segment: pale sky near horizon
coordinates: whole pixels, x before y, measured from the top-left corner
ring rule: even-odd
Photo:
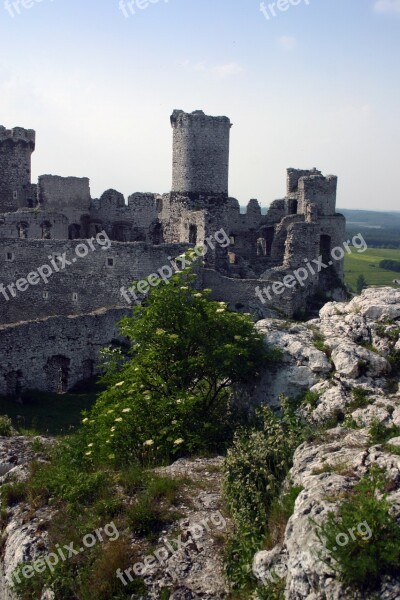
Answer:
[[[298,4],[265,16],[258,0],[135,0],[131,15],[127,1],[103,0],[22,0],[0,0],[0,123],[6,127],[23,126],[37,131],[37,144],[32,163],[34,181],[39,174],[90,176],[92,196],[97,197],[106,189],[115,188],[127,196],[136,191],[169,192],[171,185],[172,133],[169,117],[173,109],[203,110],[208,114],[229,116],[234,124],[231,133],[230,192],[243,206],[254,197],[264,206],[285,194],[286,167],[316,168],[339,176],[338,207],[388,211],[399,209],[400,84],[399,80],[400,20],[400,0],[297,0]]]

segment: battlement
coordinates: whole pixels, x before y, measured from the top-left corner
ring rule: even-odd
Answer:
[[[229,118],[225,116],[208,116],[201,110],[196,110],[191,113],[187,113],[179,109],[175,109],[170,118],[172,127],[181,127],[189,125],[198,125],[203,127],[207,124],[211,124],[215,126],[222,125],[232,127],[232,125]]]
[[[299,207],[301,213],[306,214],[307,209],[306,207],[307,203],[316,205],[319,216],[331,216],[335,214],[336,210],[336,198],[338,178],[333,175],[324,176],[320,174],[314,174],[300,178],[298,186],[299,192]]]
[[[287,195],[292,194],[298,192],[299,180],[304,177],[321,176],[323,174],[315,168],[310,170],[304,170],[291,168],[287,168]]]
[[[0,126],[0,144],[9,141],[16,143],[22,142],[31,145],[33,151],[35,147],[35,140],[36,134],[34,130],[28,129],[29,130],[19,127],[15,127],[11,129],[7,129],[3,126]]]

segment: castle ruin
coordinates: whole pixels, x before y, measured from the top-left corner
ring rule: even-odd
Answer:
[[[121,294],[121,288],[148,276],[193,246],[202,246],[205,240],[223,229],[229,238],[229,246],[208,250],[199,274],[199,286],[212,289],[214,299],[228,302],[232,309],[262,315],[276,309],[291,317],[320,291],[331,295],[343,280],[343,260],[337,260],[322,272],[311,273],[304,284],[297,282],[278,296],[263,299],[256,291],[278,282],[317,257],[328,257],[333,247],[341,246],[345,238],[345,218],[336,212],[337,178],[315,170],[288,169],[286,197],[271,202],[267,214],[263,215],[258,200],[250,200],[243,214],[237,200],[228,195],[230,120],[226,117],[211,117],[198,110],[190,114],[175,109],[171,117],[173,136],[173,174],[171,192],[164,194],[135,192],[126,199],[117,190],[109,189],[99,198],[91,198],[88,178],[41,175],[36,183],[31,183],[31,156],[35,148],[34,130],[0,128],[0,252],[2,292],[0,296],[0,349],[3,359],[0,368],[0,395],[17,395],[25,389],[65,391],[96,372],[99,348],[117,339],[116,320],[129,309]],[[78,246],[104,231],[112,243],[106,252],[95,251],[49,277],[47,284],[41,281],[20,291],[14,285],[40,266],[64,256],[74,256]]]

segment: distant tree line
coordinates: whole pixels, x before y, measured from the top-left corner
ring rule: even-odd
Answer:
[[[375,229],[363,228],[361,227],[357,229],[350,227],[352,228],[347,228],[346,233],[348,237],[352,237],[357,234],[362,233],[363,236],[368,246],[372,248],[377,248],[396,249],[400,248],[400,229]]]
[[[385,259],[386,260],[382,260],[379,264],[380,267],[386,270],[394,271],[395,272],[400,273],[400,261],[391,260]]]

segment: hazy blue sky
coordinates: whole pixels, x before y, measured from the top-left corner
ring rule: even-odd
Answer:
[[[33,157],[33,178],[45,173],[90,177],[93,197],[112,187],[127,195],[135,191],[169,192],[171,184],[171,131],[169,117],[175,107],[190,111],[202,108],[207,114],[229,116],[234,124],[231,137],[230,194],[244,204],[255,196],[263,205],[285,194],[285,171],[286,167],[314,168],[339,175],[339,207],[375,209],[399,209],[400,86],[399,79],[400,37],[400,0],[307,0],[266,19],[257,0],[136,0],[133,15],[125,6],[126,17],[115,0],[24,0],[26,7],[14,0],[7,12],[5,0],[0,1],[0,124],[37,129],[37,147]]]

